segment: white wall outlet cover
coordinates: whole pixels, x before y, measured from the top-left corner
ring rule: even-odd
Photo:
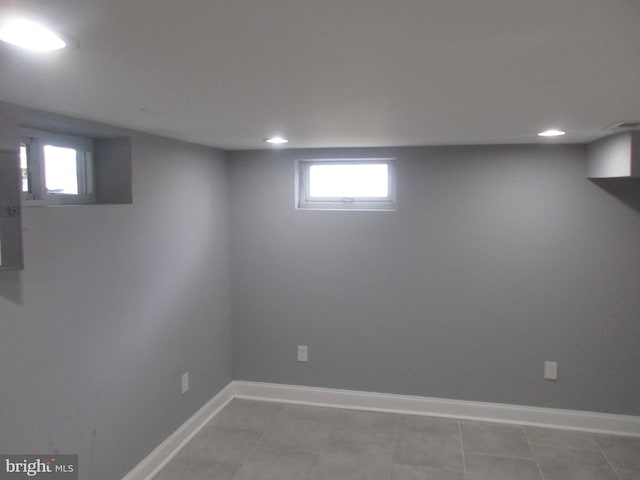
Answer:
[[[297,354],[297,358],[298,362],[307,362],[308,360],[308,348],[307,346],[299,345],[298,347]]]
[[[547,380],[557,380],[558,374],[558,366],[557,362],[547,361],[545,361],[544,368],[544,378]]]
[[[181,379],[182,393],[183,395],[187,393],[189,389],[189,374],[190,373],[186,372],[182,375]]]

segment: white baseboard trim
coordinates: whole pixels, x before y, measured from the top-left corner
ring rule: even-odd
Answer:
[[[149,480],[155,475],[174,457],[176,453],[192,439],[225,405],[234,398],[234,389],[233,382],[231,382],[210,400],[156,448],[130,472],[121,480]]]
[[[241,398],[374,411],[433,416],[555,428],[640,437],[640,416],[630,416],[502,404],[423,397],[297,386],[243,381],[232,381],[234,397]]]

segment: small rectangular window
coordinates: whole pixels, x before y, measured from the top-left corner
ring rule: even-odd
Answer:
[[[30,187],[28,165],[27,161],[28,157],[27,144],[21,141],[20,148],[20,156],[21,178],[21,185],[23,193],[30,193]]]
[[[306,209],[356,210],[396,210],[394,161],[390,159],[324,159],[322,160],[299,160],[297,168],[297,208]]]
[[[24,137],[21,145],[20,152],[22,171],[22,189],[25,200],[31,200],[33,204],[51,205],[92,203],[94,201],[93,190],[92,141],[85,138],[32,130],[23,132]]]

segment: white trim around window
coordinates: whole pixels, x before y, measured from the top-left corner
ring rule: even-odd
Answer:
[[[59,205],[92,203],[95,201],[94,188],[92,149],[92,141],[87,138],[30,129],[21,129],[21,144],[26,146],[27,158],[28,191],[23,191],[23,198],[26,205]],[[76,163],[77,193],[69,193],[47,190],[47,178],[45,170],[45,146],[51,146],[76,150]]]
[[[359,158],[357,159],[313,159],[297,160],[296,165],[296,209],[319,210],[385,211],[396,211],[396,181],[395,160],[391,158]]]

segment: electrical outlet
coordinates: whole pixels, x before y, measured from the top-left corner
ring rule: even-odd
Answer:
[[[308,348],[307,346],[299,345],[297,348],[297,361],[300,362],[306,363],[308,360]]]
[[[182,394],[186,394],[189,390],[189,372],[186,372],[182,374],[181,380]]]
[[[544,368],[544,378],[547,380],[557,381],[558,375],[558,366],[557,362],[547,361],[545,361]]]

